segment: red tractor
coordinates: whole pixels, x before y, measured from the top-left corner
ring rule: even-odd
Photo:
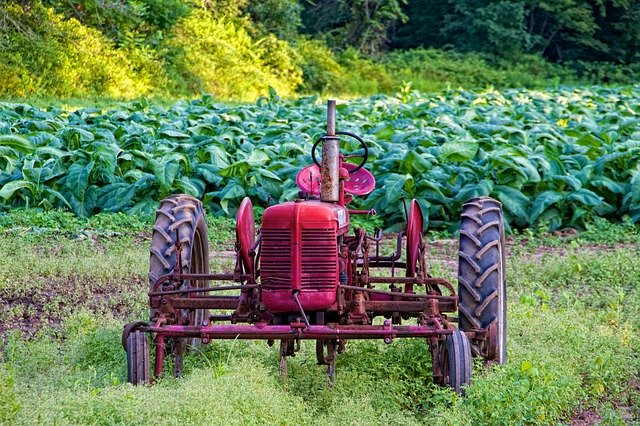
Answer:
[[[375,187],[375,178],[363,168],[369,154],[365,142],[355,134],[335,131],[335,101],[328,101],[327,133],[315,143],[312,152],[313,163],[298,173],[299,199],[266,208],[256,236],[253,208],[248,197],[241,203],[237,216],[234,272],[226,274],[210,274],[207,229],[202,203],[191,196],[176,195],[161,201],[152,235],[149,280],[150,321],[125,325],[122,341],[127,353],[129,382],[136,384],[151,382],[148,332],[152,337],[155,349],[155,377],[162,375],[165,353],[175,356],[175,374],[180,376],[183,356],[189,346],[209,342],[213,339],[265,339],[270,344],[280,340],[280,368],[284,376],[287,371],[287,358],[296,352],[302,339],[315,340],[318,364],[327,366],[330,384],[334,380],[336,355],[344,351],[348,339],[382,339],[387,344],[396,338],[413,337],[424,338],[431,354],[433,381],[459,392],[471,381],[472,356],[476,355],[488,362],[502,364],[506,359],[506,297],[503,218],[500,203],[490,198],[476,198],[464,203],[461,215],[458,291],[445,279],[432,277],[426,267],[426,248],[422,240],[423,218],[419,203],[414,199],[408,207],[406,228],[396,236],[396,250],[390,255],[381,255],[382,232],[369,235],[359,227],[350,232],[350,215],[376,213],[368,210],[352,210],[347,207],[353,196],[369,194]],[[339,136],[355,138],[365,152],[360,155],[342,156],[339,147]],[[317,160],[315,150],[322,143],[322,161]],[[361,158],[358,165],[344,161],[355,157]],[[233,281],[232,285],[211,285],[224,280]],[[391,271],[382,277],[381,270]]]

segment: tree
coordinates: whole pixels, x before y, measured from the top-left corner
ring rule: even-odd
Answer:
[[[307,31],[314,34],[323,34],[332,47],[343,48],[350,46],[356,47],[360,52],[368,54],[376,54],[388,46],[390,30],[398,23],[406,21],[407,17],[401,7],[408,0],[319,0],[314,3],[306,5],[303,15],[303,22]]]
[[[469,51],[484,52],[499,56],[511,57],[520,52],[526,51],[530,46],[531,38],[524,25],[526,12],[524,3],[505,0],[496,1],[488,0],[449,0],[449,4],[454,11],[444,16],[444,24],[441,31],[449,42],[461,51]]]
[[[445,46],[451,42],[446,38],[442,31],[444,23],[444,16],[453,13],[453,7],[448,0],[411,0],[404,5],[402,9],[407,18],[405,23],[397,25],[391,36],[392,47],[396,48],[407,49],[419,47],[427,47],[440,48]]]
[[[301,17],[302,7],[298,0],[264,0],[260,1],[249,2],[247,8],[252,20],[263,34],[267,34],[271,33],[281,39],[292,41],[298,36],[298,31],[302,24]]]

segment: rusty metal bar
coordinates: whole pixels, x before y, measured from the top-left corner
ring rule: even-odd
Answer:
[[[213,322],[218,321],[231,321],[232,319],[232,315],[209,315],[209,320]]]
[[[154,367],[154,374],[157,379],[161,378],[163,369],[164,361],[165,344],[164,339],[164,334],[159,334],[155,336],[156,351]]]
[[[365,282],[370,283],[388,284],[403,283],[426,285],[442,285],[448,288],[450,287],[450,283],[442,278],[421,277],[388,277],[368,276]]]
[[[154,284],[154,291],[163,283],[167,281],[171,281],[175,279],[180,280],[191,280],[214,281],[222,281],[226,280],[231,281],[235,280],[238,281],[245,281],[251,279],[251,275],[247,274],[177,274],[173,273],[166,274],[158,278]]]
[[[336,136],[336,101],[331,99],[327,104],[327,135],[323,138],[322,149],[320,199],[324,202],[339,202],[339,148],[338,139]]]
[[[426,301],[364,301],[365,311],[388,312],[421,312],[425,310],[426,305]],[[456,303],[452,300],[438,300],[439,312],[452,312],[456,310]]]
[[[457,300],[457,295],[450,296],[427,294],[410,293],[398,292],[392,292],[361,287],[355,286],[341,285],[338,287],[347,290],[364,292],[389,296],[399,298],[427,299],[446,300]]]
[[[170,306],[175,309],[236,309],[238,306],[240,298],[236,296],[231,296],[229,297],[223,297],[213,298],[209,297],[189,298],[174,298],[170,299]]]
[[[181,326],[177,325],[140,327],[140,330],[155,333],[169,337],[200,337],[210,339],[308,339],[312,340],[321,339],[377,339],[381,338],[388,339],[407,337],[426,337],[451,334],[452,329],[438,329],[434,327],[425,325],[403,326],[379,326],[371,325],[345,326],[311,325],[308,331],[303,323],[288,325],[269,325],[260,323],[253,325],[213,325],[204,327],[200,326]]]
[[[370,261],[369,266],[371,268],[389,268],[393,266],[397,268],[406,268],[406,262],[401,262],[390,260],[385,259],[381,260],[376,260],[383,257],[374,258],[370,257]]]
[[[161,296],[179,294],[197,293],[201,292],[220,291],[233,290],[254,289],[259,287],[255,284],[246,284],[248,285],[226,286],[207,287],[201,288],[191,288],[179,290],[173,290],[152,292],[148,293],[150,297],[151,296]]]
[[[371,267],[374,266],[370,263],[385,263],[377,266],[393,266],[406,268],[406,262],[395,262],[400,258],[402,254],[402,238],[404,234],[404,230],[398,234],[397,239],[396,248],[394,252],[391,256],[369,256],[368,261],[370,262],[369,266]],[[382,239],[382,235],[377,234],[373,237],[367,236],[367,239],[378,242]],[[358,259],[357,264],[359,267],[364,263],[363,259]]]

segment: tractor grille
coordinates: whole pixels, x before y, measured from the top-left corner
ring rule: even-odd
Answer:
[[[301,288],[323,290],[333,289],[337,283],[337,246],[335,232],[331,229],[309,229],[301,231]]]
[[[264,288],[275,290],[292,288],[291,280],[293,275],[294,268],[299,267],[301,274],[300,290],[334,290],[338,280],[338,257],[335,231],[331,229],[302,229],[300,237],[300,265],[295,265],[293,261],[291,230],[287,229],[261,229],[261,282]]]
[[[261,282],[266,287],[274,289],[286,289],[291,288],[291,273],[292,267],[291,244],[291,229],[285,229],[271,230],[269,229],[261,229],[261,251]]]

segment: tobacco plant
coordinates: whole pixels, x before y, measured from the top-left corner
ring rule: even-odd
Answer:
[[[357,206],[375,208],[389,227],[400,227],[404,220],[402,199],[418,198],[432,228],[447,227],[457,222],[461,204],[468,198],[485,194],[502,201],[509,226],[521,228],[544,225],[553,230],[565,226],[582,226],[596,216],[615,220],[627,215],[634,222],[640,221],[640,119],[640,87],[605,88],[596,86],[543,91],[519,90],[472,92],[453,90],[440,94],[403,93],[396,97],[378,96],[345,102],[338,106],[338,128],[362,135],[371,147],[369,168],[378,182],[373,194],[354,202]],[[215,103],[210,96],[164,108],[144,100],[121,105],[116,109],[43,110],[21,104],[0,104],[0,198],[3,210],[18,206],[67,209],[82,217],[105,211],[144,214],[154,211],[160,198],[181,191],[203,199],[208,210],[217,214],[233,214],[243,197],[248,196],[261,207],[296,197],[295,176],[300,168],[310,163],[311,144],[324,133],[324,103],[313,97],[284,102],[273,92],[253,105],[232,106]]]

